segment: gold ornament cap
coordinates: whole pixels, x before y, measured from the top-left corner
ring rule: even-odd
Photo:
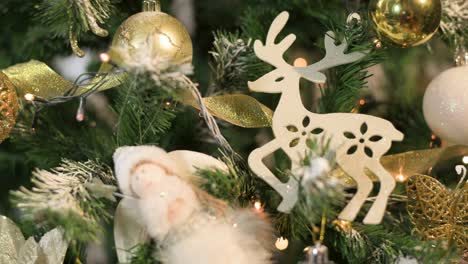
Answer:
[[[143,11],[146,12],[161,12],[161,8],[160,1],[158,0],[145,0],[143,3]]]
[[[371,0],[369,7],[369,14],[374,24],[375,28],[381,40],[400,47],[411,47],[420,45],[426,43],[437,31],[441,21],[442,13],[442,7],[441,0]]]

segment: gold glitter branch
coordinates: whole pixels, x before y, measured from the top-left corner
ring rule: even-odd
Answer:
[[[67,12],[69,20],[69,39],[72,50],[77,56],[82,57],[85,55],[84,51],[78,46],[78,36],[77,23],[80,23],[85,32],[91,30],[96,35],[102,37],[108,36],[108,31],[100,27],[99,23],[103,24],[109,17],[111,4],[109,0],[72,0],[68,8]]]

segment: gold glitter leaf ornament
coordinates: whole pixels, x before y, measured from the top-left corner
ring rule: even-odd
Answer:
[[[9,79],[4,73],[0,72],[0,143],[6,139],[15,125],[16,121],[16,117],[18,112],[19,107],[18,103],[15,89],[13,85]]]
[[[456,167],[459,174],[463,173],[462,179],[455,190],[451,190],[447,188],[434,178],[424,175],[418,174],[411,177],[408,181],[406,187],[408,199],[407,210],[411,219],[415,226],[415,231],[427,240],[446,240],[451,244],[455,244],[461,251],[468,251],[468,184],[464,182],[466,174],[466,168],[460,165]]]

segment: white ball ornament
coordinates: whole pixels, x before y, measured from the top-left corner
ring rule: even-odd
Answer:
[[[431,129],[436,134],[443,139],[448,141],[449,144],[453,144],[468,145],[468,124],[467,120],[468,114],[468,66],[463,66],[450,69],[437,76],[429,85],[424,96],[423,108],[425,119]]]

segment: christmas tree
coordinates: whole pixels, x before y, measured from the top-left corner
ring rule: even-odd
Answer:
[[[0,10],[4,34],[0,44],[0,263],[71,263],[253,263],[466,263],[468,254],[468,186],[466,177],[468,160],[468,66],[468,3],[464,0],[409,0],[331,1],[225,0],[215,1],[169,0],[33,0],[20,3],[14,0],[2,0]]]

